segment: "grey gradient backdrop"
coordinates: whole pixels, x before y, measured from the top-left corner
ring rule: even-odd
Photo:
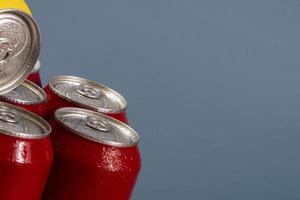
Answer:
[[[43,64],[42,75],[45,84],[48,77],[59,74],[73,74],[99,81],[121,92],[127,99],[129,103],[128,113],[131,124],[140,134],[142,139],[140,145],[143,158],[143,167],[132,200],[168,199],[249,200],[292,200],[300,199],[300,122],[300,53],[300,0],[230,0],[226,1],[216,0],[128,0],[28,0],[42,31],[42,42],[41,60]]]

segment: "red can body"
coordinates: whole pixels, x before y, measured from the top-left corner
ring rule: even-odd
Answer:
[[[129,200],[141,167],[141,160],[138,147],[137,145],[130,147],[115,147],[88,140],[73,133],[64,127],[53,119],[52,124],[54,128],[51,138],[53,142],[55,157],[54,163],[47,184],[43,197],[44,200],[65,200],[69,199],[76,200]]]
[[[53,160],[53,155],[52,146],[50,138],[51,127],[47,122],[40,117],[24,109],[0,101],[0,125],[1,129],[0,134],[0,200],[38,200],[41,198]]]
[[[27,77],[27,80],[29,80],[41,87],[42,87],[42,85],[40,73],[41,72],[37,71],[32,73]]]
[[[83,103],[82,106],[79,105],[66,100],[62,98],[56,94],[51,90],[49,86],[46,86],[44,89],[45,93],[46,92],[48,99],[48,105],[47,103],[48,111],[48,119],[49,119],[54,116],[55,111],[60,108],[65,107],[73,107],[86,108]],[[104,114],[112,117],[124,123],[128,124],[128,119],[126,113],[126,111],[121,111],[123,112],[115,113],[102,113]]]
[[[20,139],[0,134],[0,200],[40,200],[51,166],[53,158],[51,143],[50,138],[48,137],[40,139]]]

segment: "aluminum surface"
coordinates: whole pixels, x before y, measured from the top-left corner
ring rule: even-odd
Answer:
[[[139,141],[139,137],[138,133],[127,125],[119,121],[100,113],[84,109],[68,107],[59,109],[55,113],[55,117],[58,122],[63,126],[72,132],[84,138],[100,143],[112,146],[119,147],[128,147],[136,145]]]
[[[0,134],[8,135],[14,137],[24,138],[31,139],[37,139],[42,138],[50,134],[51,128],[49,124],[44,120],[40,117],[26,110],[10,104],[2,102],[0,102]]]
[[[28,80],[26,80],[22,83],[16,88],[9,92],[5,94],[0,96],[0,100],[6,100],[6,101],[20,104],[27,105],[41,104],[47,100],[47,96],[43,89],[39,87],[39,86]]]
[[[0,10],[0,94],[6,93],[10,91],[16,87],[22,82],[23,82],[33,69],[38,57],[40,46],[40,35],[38,27],[36,23],[32,17],[25,13],[17,10],[9,9],[7,10]]]
[[[64,99],[82,107],[101,112],[106,113],[119,113],[124,111],[127,107],[127,103],[125,99],[118,93],[106,86],[93,81],[77,77],[71,76],[57,76],[50,79],[49,84],[50,89],[56,94]]]

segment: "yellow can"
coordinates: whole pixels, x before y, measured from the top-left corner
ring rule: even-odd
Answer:
[[[31,11],[28,6],[24,0],[0,0],[0,7],[1,11],[3,9],[15,9],[23,11],[28,14],[32,16]]]

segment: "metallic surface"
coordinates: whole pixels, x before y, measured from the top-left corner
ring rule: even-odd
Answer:
[[[27,77],[28,78],[26,79],[31,81],[40,87],[42,87],[42,83],[40,73],[39,71],[32,73]]]
[[[19,104],[28,105],[32,105],[44,103],[47,99],[47,96],[43,89],[42,90],[39,86],[28,80],[26,80],[23,82],[17,87],[11,91],[5,94],[0,96],[0,100],[5,100],[5,101]]]
[[[0,94],[6,93],[10,91],[19,85],[31,72],[33,68],[39,54],[40,44],[40,35],[38,27],[36,23],[32,17],[25,13],[20,11],[10,9],[12,10],[0,10]]]
[[[38,116],[34,114],[16,106],[6,103],[0,101],[0,133],[13,137],[31,139],[38,139],[43,138],[49,135],[51,131],[50,125],[44,120]]]
[[[0,200],[40,200],[53,160],[53,155],[50,137],[46,137],[39,139],[26,139],[11,137],[0,133],[0,180]]]
[[[139,140],[139,135],[132,128],[125,124],[119,121],[100,113],[84,109],[76,108],[72,108],[64,108],[58,109],[55,113],[55,118],[60,124],[74,133],[80,136],[93,141],[104,144],[116,147],[128,147],[133,146],[137,144]]]
[[[129,200],[135,185],[141,166],[141,160],[139,150],[137,144],[130,147],[120,147],[103,144],[95,141],[95,132],[102,136],[114,129],[114,126],[110,126],[110,121],[118,124],[117,120],[102,121],[100,122],[97,116],[100,115],[102,120],[104,115],[83,109],[63,108],[57,112],[58,115],[63,114],[62,120],[68,124],[68,127],[61,122],[55,120],[51,120],[51,124],[54,129],[51,138],[54,146],[55,158],[47,184],[43,196],[42,200],[64,200],[68,199],[77,200],[97,200],[101,199],[110,200]],[[129,129],[124,123],[121,130],[121,135]],[[81,120],[84,115],[86,120]],[[73,123],[79,123],[78,127]],[[92,116],[88,115],[93,112]],[[77,133],[82,130],[81,134]]]
[[[89,80],[77,77],[71,76],[57,76],[50,79],[49,84],[49,88],[56,94],[62,98],[79,106],[100,112],[105,113],[120,113],[126,110],[127,106],[127,102],[120,94],[113,90],[108,87],[96,82]]]

